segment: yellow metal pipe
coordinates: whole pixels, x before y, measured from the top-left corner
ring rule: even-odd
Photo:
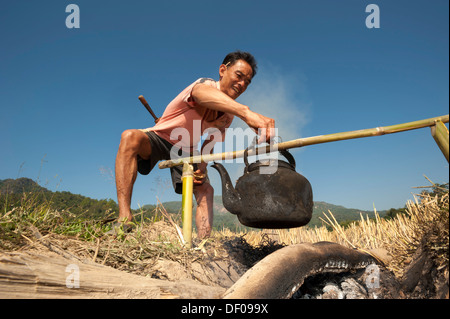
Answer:
[[[192,247],[192,216],[193,194],[193,166],[188,163],[184,163],[183,167],[182,182],[182,220],[183,236],[185,241],[185,245],[188,249]]]
[[[445,115],[443,116],[437,117],[411,122],[388,126],[361,130],[337,133],[297,139],[276,144],[269,146],[260,147],[256,149],[249,150],[248,155],[249,156],[260,154],[264,154],[280,150],[331,142],[365,137],[378,136],[412,130],[421,128],[434,126],[439,121],[443,123],[449,123],[449,115]],[[240,158],[244,156],[244,150],[236,151],[212,154],[208,155],[201,155],[171,160],[162,161],[158,165],[160,169],[167,168],[184,164],[185,162],[192,163],[208,162],[222,160]]]
[[[449,161],[449,132],[447,128],[443,123],[442,121],[437,121],[435,125],[431,126],[431,133],[437,144],[440,149],[448,161]]]

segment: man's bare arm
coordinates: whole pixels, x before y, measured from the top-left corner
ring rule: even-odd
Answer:
[[[221,91],[215,88],[205,84],[200,83],[194,86],[192,93],[192,96],[197,104],[203,107],[208,108],[214,110],[232,114],[240,118],[245,121],[246,114],[249,110],[248,106],[246,106],[237,102],[227,95]]]

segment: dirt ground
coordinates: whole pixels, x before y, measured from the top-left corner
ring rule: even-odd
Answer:
[[[0,289],[0,296],[8,298],[20,297],[31,298],[54,297],[62,291],[57,289],[33,296],[32,291],[42,291],[42,286],[65,286],[66,273],[63,266],[73,263],[80,265],[80,271],[92,275],[89,283],[83,285],[90,285],[95,283],[109,293],[98,292],[94,293],[95,287],[87,288],[85,297],[96,298],[178,298],[218,298],[230,287],[255,263],[271,252],[281,247],[268,239],[259,247],[250,246],[244,238],[236,236],[229,237],[216,235],[203,242],[194,237],[193,249],[182,248],[176,229],[166,221],[159,221],[134,230],[130,233],[117,236],[106,235],[93,242],[85,241],[75,237],[64,236],[52,233],[42,234],[36,230],[33,236],[26,236],[6,249],[0,250],[0,278],[0,285],[5,289]],[[110,281],[117,280],[119,285],[124,285],[121,277],[128,278],[127,284],[132,288],[125,290],[95,280],[106,274]],[[133,288],[131,283],[134,282],[140,286],[139,279],[150,280],[147,285],[160,287],[160,291],[144,291],[139,287]],[[26,285],[30,286],[29,293],[23,289]],[[20,287],[14,296],[11,292]],[[63,292],[60,297],[70,297]],[[13,287],[12,282],[21,283]],[[59,274],[61,278],[56,278],[54,274]],[[182,291],[177,287],[186,287]],[[25,277],[25,284],[21,277]]]
[[[33,258],[39,259],[43,267],[54,258],[56,264],[65,262],[56,257],[79,261],[85,265],[104,267],[117,272],[110,272],[113,278],[132,276],[126,280],[138,283],[140,278],[148,280],[148,284],[160,287],[159,291],[148,294],[140,288],[124,292],[117,288],[109,288],[107,296],[117,298],[218,298],[240,278],[249,269],[261,259],[283,246],[266,236],[257,247],[248,244],[245,237],[217,235],[203,242],[194,237],[194,250],[181,249],[176,229],[166,221],[160,221],[121,237],[109,236],[102,237],[95,242],[87,242],[74,237],[70,237],[53,234],[40,234],[33,238],[27,238],[28,243],[10,254],[0,251],[0,274],[9,263],[22,264],[30,269],[29,265]],[[336,274],[323,273],[307,279],[294,295],[293,299],[333,299],[346,298],[359,299],[448,298],[448,272],[444,273],[435,267],[425,250],[418,250],[415,256],[405,272],[404,278],[396,278],[391,272],[380,266],[379,286],[375,288],[367,287],[367,271]],[[88,296],[106,297],[103,293]],[[182,292],[179,287],[186,287]]]

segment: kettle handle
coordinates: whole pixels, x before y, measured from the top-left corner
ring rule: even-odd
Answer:
[[[257,136],[255,136],[250,146],[247,147],[244,152],[244,161],[245,165],[244,174],[248,173],[248,165],[249,167],[248,158],[248,150],[254,148],[256,148],[257,142],[258,141]]]
[[[296,163],[294,158],[292,154],[287,150],[280,150],[279,152],[284,156],[293,167],[295,170],[296,166]]]
[[[249,148],[253,147],[251,146],[247,148],[244,151],[244,164],[245,162],[244,174],[247,174],[248,172],[248,165],[249,167],[248,158],[248,152]]]
[[[294,158],[292,154],[287,150],[279,150],[280,154],[284,156],[295,170],[296,166],[296,163]],[[249,164],[248,161],[248,150],[251,148],[255,148],[255,145],[251,145],[251,146],[245,149],[244,154],[244,160],[245,166],[244,173],[247,173]]]

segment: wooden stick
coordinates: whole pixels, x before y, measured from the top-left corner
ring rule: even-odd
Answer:
[[[144,95],[140,95],[138,98],[144,106],[152,116],[154,119],[156,124],[159,120],[159,119],[155,114],[146,100],[143,96]]]
[[[440,149],[448,161],[449,161],[449,132],[445,125],[444,125],[442,121],[437,121],[435,125],[431,126],[431,133],[437,144]]]
[[[439,121],[445,123],[449,123],[449,115],[445,115],[443,116],[437,117],[411,122],[405,123],[382,127],[337,133],[297,139],[276,144],[249,150],[248,155],[249,156],[261,154],[265,154],[281,150],[331,142],[367,137],[378,136],[401,132],[433,126]],[[187,163],[194,163],[207,162],[230,159],[240,158],[244,156],[244,150],[236,151],[212,154],[208,155],[201,155],[171,160],[162,161],[158,165],[160,169],[173,167]]]
[[[187,248],[192,248],[192,216],[193,194],[193,174],[194,174],[192,165],[186,163],[183,165],[182,184],[182,219],[183,237]]]

